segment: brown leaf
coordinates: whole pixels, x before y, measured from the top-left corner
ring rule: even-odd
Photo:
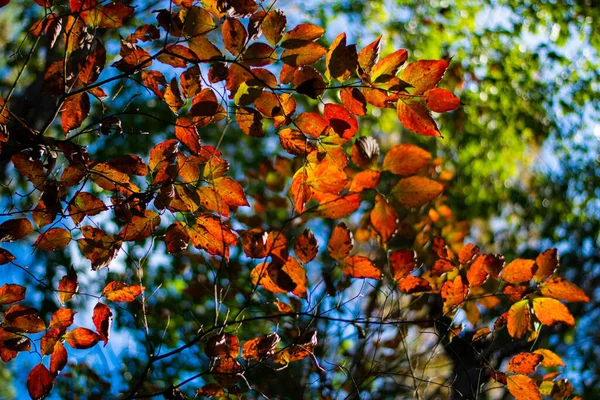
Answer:
[[[71,236],[70,232],[65,229],[61,228],[52,228],[41,234],[38,238],[33,245],[39,249],[47,251],[53,251],[65,248],[71,240]]]
[[[25,218],[21,218],[19,219],[14,219],[3,222],[0,226],[0,242],[10,242],[21,239],[21,238],[26,236],[33,232],[33,226],[30,221]]]
[[[119,234],[123,241],[134,241],[143,240],[149,237],[158,227],[161,221],[160,216],[155,212],[151,210],[145,210],[144,215],[142,216],[133,216],[130,222],[125,225],[121,230]]]
[[[538,255],[536,259],[536,263],[538,267],[535,273],[533,278],[536,283],[538,283],[546,279],[553,274],[558,267],[559,261],[558,253],[556,248],[551,248],[553,249],[548,249]]]
[[[356,255],[358,256],[349,256],[344,258],[339,265],[345,275],[354,278],[367,278],[379,280],[382,279],[382,272],[374,263],[366,257]]]
[[[310,339],[306,340],[299,344],[294,344],[279,351],[274,354],[271,358],[275,363],[282,364],[287,364],[291,362],[303,359],[312,355],[317,344],[317,331],[315,330],[311,332],[307,332],[305,336],[310,335]]]
[[[50,366],[50,372],[56,376],[60,373],[60,371],[66,367],[68,360],[68,354],[62,342],[57,342],[54,347],[53,351],[51,355]]]
[[[169,226],[167,229],[165,237],[165,242],[167,246],[167,252],[170,254],[174,254],[179,253],[185,250],[188,246],[190,239],[186,226],[181,222],[177,221]]]
[[[381,35],[376,40],[371,43],[361,50],[358,56],[358,63],[360,67],[365,73],[369,74],[374,66],[379,60],[380,51],[381,47]]]
[[[340,222],[333,230],[328,244],[328,252],[332,258],[338,261],[348,256],[354,245],[354,242],[352,234],[349,230],[344,222]]]
[[[221,30],[224,45],[227,50],[234,56],[238,56],[242,51],[245,45],[248,36],[246,30],[243,25],[238,19],[232,18],[227,18],[223,24]]]
[[[286,48],[280,56],[280,60],[289,66],[296,67],[313,64],[320,60],[328,51],[320,45],[308,40],[298,40],[294,42],[293,47]],[[285,42],[281,44],[285,48]],[[287,43],[288,47],[291,43]]]
[[[239,341],[237,337],[231,334],[227,333],[212,335],[208,340],[204,350],[206,355],[211,358],[231,357],[236,358],[238,357],[240,349]]]
[[[175,68],[186,68],[190,62],[194,62],[198,61],[198,57],[193,51],[186,47],[182,45],[176,44],[168,45],[161,50],[160,54],[155,58],[160,62],[171,66]]]
[[[4,314],[4,319],[5,323],[26,333],[37,333],[43,331],[46,327],[45,323],[38,315],[38,311],[36,308],[24,306],[17,304],[10,307]]]
[[[262,32],[269,43],[274,46],[282,39],[283,33],[287,22],[287,18],[281,10],[271,10],[266,13],[261,25]]]
[[[392,250],[389,255],[389,259],[390,267],[392,274],[394,280],[399,280],[409,275],[412,271],[416,269],[417,265],[417,261],[416,254],[414,250]]]
[[[422,277],[417,277],[412,275],[408,275],[398,280],[398,287],[401,292],[408,294],[424,292],[432,290],[430,283]]]
[[[343,31],[333,41],[327,53],[325,62],[326,68],[325,75],[330,81],[334,79],[343,82],[350,78],[350,77],[355,71],[358,64],[358,57],[355,45],[350,46],[346,46],[346,35]]]
[[[247,360],[253,360],[251,359],[260,360],[263,358],[271,356],[274,352],[275,347],[279,343],[280,339],[279,335],[275,332],[270,334],[260,336],[256,338],[250,340],[245,343],[243,347],[242,357]]]
[[[129,286],[121,282],[117,281],[112,281],[106,285],[102,291],[102,296],[113,302],[130,302],[134,301],[137,296],[141,295],[145,287],[137,285],[133,285]]]
[[[78,192],[76,196],[71,201],[68,208],[69,215],[73,219],[73,223],[80,224],[84,217],[96,215],[108,209],[103,202],[91,194],[86,192]],[[67,231],[63,238],[66,242],[65,246],[68,244],[71,237],[68,231]],[[43,234],[47,235],[52,229]],[[57,230],[61,228],[53,228]],[[40,235],[39,241],[42,237]]]
[[[197,217],[195,225],[189,226],[188,231],[192,244],[196,247],[204,250],[212,255],[218,255],[227,258],[229,257],[229,247],[233,245],[237,242],[237,236],[217,217],[210,214],[204,214]]]
[[[15,258],[14,255],[7,250],[3,249],[0,248],[0,265],[1,265],[7,264],[16,259]]]
[[[74,310],[66,308],[60,308],[53,313],[51,319],[49,327],[53,329],[58,329],[63,330],[72,325],[74,320],[74,315],[77,313]]]
[[[367,105],[366,100],[362,92],[358,88],[354,87],[345,87],[340,90],[340,98],[344,106],[351,112],[355,115],[360,116],[366,115]]]
[[[414,89],[414,94],[422,94],[431,89],[435,88],[441,79],[449,65],[449,60],[420,60],[407,65],[400,75],[400,78],[411,85]]]
[[[316,256],[318,251],[318,247],[317,240],[313,232],[309,229],[305,229],[304,231],[297,239],[294,246],[294,252],[297,258],[304,263],[307,263],[313,260]]]

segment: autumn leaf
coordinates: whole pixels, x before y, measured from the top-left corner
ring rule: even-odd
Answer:
[[[60,371],[61,371],[66,367],[68,360],[68,354],[62,342],[57,342],[54,347],[53,351],[51,355],[50,366],[50,372],[55,375],[58,375]]]
[[[354,242],[352,232],[349,230],[344,222],[340,222],[333,230],[331,234],[328,245],[328,252],[332,258],[338,261],[348,256],[354,245]]]
[[[380,236],[383,243],[385,243],[395,234],[398,221],[398,215],[394,207],[391,206],[384,197],[377,194],[374,207],[370,214],[370,220],[373,227]]]
[[[543,356],[539,354],[535,353],[522,352],[516,355],[511,358],[507,367],[507,371],[526,375],[534,373],[538,365],[542,362]]]
[[[530,316],[529,304],[528,300],[522,300],[513,304],[510,308],[507,315],[507,325],[508,331],[511,336],[515,338],[520,338],[524,336],[526,332],[530,330],[531,321]]]
[[[539,287],[540,293],[545,296],[569,302],[589,302],[590,298],[586,295],[584,291],[574,284],[560,277],[554,278],[543,282]]]
[[[332,194],[325,196],[321,199],[316,211],[322,217],[335,219],[344,217],[349,215],[356,211],[360,207],[361,199],[360,194],[356,193],[351,193],[349,194],[340,196]]]
[[[367,170],[357,173],[353,178],[349,190],[351,192],[361,192],[365,190],[369,190],[374,189],[379,185],[381,178],[381,172],[372,170]]]
[[[221,30],[224,45],[227,50],[234,56],[239,56],[246,43],[247,38],[247,34],[246,30],[242,24],[239,20],[232,18],[227,18],[223,24]]]
[[[546,368],[556,367],[561,366],[565,366],[563,360],[556,354],[550,350],[546,349],[538,349],[532,352],[535,354],[541,355],[543,358],[541,362],[541,365]]]
[[[79,93],[74,95],[67,97],[63,105],[61,117],[63,131],[67,134],[73,129],[79,128],[89,114],[90,110],[90,104],[89,95],[86,93]]]
[[[216,216],[209,214],[202,214],[196,219],[196,223],[188,228],[188,232],[191,242],[196,248],[200,248],[213,255],[218,255],[227,258],[229,257],[229,247],[233,245],[237,242],[237,236]]]
[[[272,333],[260,336],[256,338],[252,339],[248,341],[244,344],[242,353],[242,357],[247,360],[260,360],[263,358],[271,356],[274,352],[275,347],[279,343],[280,339],[279,335],[276,333]]]
[[[46,368],[44,364],[38,363],[29,373],[27,379],[27,386],[30,397],[34,400],[40,400],[46,398],[49,394],[54,384],[55,376]]]
[[[343,106],[341,105],[330,103],[324,105],[324,118],[328,121],[328,125],[342,138],[347,141],[351,140],[358,130],[358,122],[355,116]]]
[[[307,283],[306,272],[303,266],[294,258],[289,256],[284,265],[278,262],[262,263],[256,266],[251,272],[251,278],[253,285],[259,284],[269,291],[276,293],[284,293],[291,292],[300,297],[306,297]]]
[[[365,73],[369,74],[374,66],[379,60],[380,51],[381,47],[381,36],[372,42],[360,51],[358,55],[358,63],[360,67]]]
[[[422,98],[423,101],[431,111],[441,113],[455,110],[462,105],[458,97],[448,90],[440,88],[434,88],[424,92]]]
[[[485,267],[489,259],[493,258],[485,254],[481,254],[477,256],[467,272],[467,279],[470,285],[473,287],[481,285],[485,282],[489,275],[489,274]]]
[[[533,278],[536,283],[539,283],[547,278],[552,275],[557,268],[559,263],[558,253],[556,248],[548,249],[538,255],[536,259],[536,264],[538,267],[535,273]]]
[[[521,259],[517,259],[505,266],[502,272],[501,277],[505,282],[512,283],[518,283],[530,281],[533,277],[536,270],[537,266],[534,260]]]
[[[225,203],[232,207],[248,206],[249,204],[243,189],[239,183],[231,178],[227,177],[220,177],[213,180],[213,188],[219,195]]]
[[[4,321],[10,326],[27,333],[37,333],[43,331],[46,327],[45,323],[39,316],[36,308],[15,304],[5,311],[4,316]]]
[[[468,292],[469,288],[467,284],[463,282],[462,276],[458,275],[451,281],[446,281],[442,287],[441,295],[444,302],[444,307],[450,307],[459,305],[466,299]]]
[[[542,400],[539,390],[535,382],[531,378],[524,375],[517,374],[515,375],[507,376],[507,386],[510,393],[514,396],[516,400]]]
[[[53,228],[46,231],[40,235],[33,245],[34,246],[41,250],[49,251],[53,251],[65,248],[71,240],[71,236],[70,232],[65,229],[61,228]]]
[[[382,279],[382,271],[378,267],[374,265],[372,261],[366,257],[357,255],[355,256],[346,256],[339,264],[339,265],[344,275],[354,278],[366,278],[379,280]]]
[[[401,144],[392,147],[387,153],[384,158],[382,168],[395,174],[404,175],[411,175],[416,173],[429,163],[428,162],[432,158],[430,153],[419,147],[409,144]]]
[[[420,103],[410,99],[402,99],[397,102],[397,113],[399,120],[404,127],[417,133],[426,136],[442,136],[435,121],[431,116],[428,110]]]
[[[418,95],[424,93],[428,90],[435,88],[441,79],[449,65],[449,60],[418,60],[418,61],[408,64],[405,69],[401,72],[400,77],[402,80],[408,83],[414,88],[413,93]]]
[[[8,304],[18,302],[24,299],[26,292],[27,288],[23,286],[15,284],[5,284],[0,287],[0,304]]]
[[[295,45],[299,41],[311,41],[316,40],[323,36],[325,30],[321,27],[311,24],[306,23],[304,24],[300,24],[295,27],[284,35],[282,40],[281,47],[287,48]]]
[[[286,26],[287,18],[281,10],[271,10],[266,13],[261,25],[262,32],[269,43],[274,46],[281,40],[283,36],[283,32]]]
[[[206,355],[211,358],[231,357],[236,358],[238,357],[240,350],[240,345],[237,337],[229,333],[224,333],[220,334],[217,334],[210,337],[207,342],[204,350]]]
[[[33,232],[33,226],[30,221],[24,218],[14,219],[6,221],[0,224],[0,242],[10,242],[18,240],[28,235]]]
[[[317,344],[317,330],[311,331],[302,336],[310,336],[309,340],[303,340],[302,343],[294,344],[275,353],[271,359],[278,364],[287,364],[294,361],[301,360],[312,355]]]
[[[141,295],[141,294],[145,288],[139,285],[133,285],[129,286],[121,282],[117,281],[112,281],[106,285],[102,291],[102,296],[106,298],[111,301],[118,302],[130,302],[134,301],[137,296]]]
[[[78,192],[76,196],[71,201],[68,208],[68,211],[75,224],[80,224],[84,217],[96,215],[108,209],[104,203],[90,193],[86,192]]]
[[[419,176],[411,176],[400,180],[392,189],[390,195],[404,205],[410,207],[419,207],[434,199],[441,194],[444,188],[440,183],[425,177]]]
[[[94,307],[92,319],[95,327],[100,339],[104,341],[104,347],[108,344],[110,333],[110,329],[112,322],[113,316],[112,312],[109,307],[102,303],[97,303],[95,307]]]
[[[565,305],[556,299],[550,298],[541,297],[533,299],[533,310],[535,315],[543,325],[552,325],[559,322],[563,322],[569,325],[573,326],[575,322],[573,317]]]
[[[397,283],[400,291],[407,294],[411,294],[415,293],[426,292],[432,290],[430,283],[424,278],[411,275],[409,275],[399,279]]]
[[[297,258],[303,263],[307,263],[313,260],[316,256],[318,251],[318,247],[317,240],[313,232],[309,229],[305,229],[301,235],[297,239],[294,246],[294,252]]]
[[[88,349],[96,345],[101,339],[99,335],[89,329],[81,327],[78,327],[68,332],[64,337],[65,341],[74,349]]]

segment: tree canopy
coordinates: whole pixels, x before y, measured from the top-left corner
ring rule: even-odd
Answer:
[[[589,151],[568,142],[586,123],[557,117],[598,111],[590,93],[598,82],[595,57],[583,56],[590,64],[569,66],[557,35],[583,20],[583,45],[590,53],[600,47],[593,33],[596,9],[584,6],[566,15],[549,5],[444,5],[440,8],[380,1],[303,4],[306,16],[275,1],[221,0],[154,2],[79,0],[37,0],[29,6],[0,0],[4,58],[0,60],[0,158],[3,170],[0,218],[0,266],[5,272],[0,292],[3,320],[0,331],[0,370],[14,374],[16,391],[38,400],[49,396],[99,398],[204,397],[295,398],[493,398],[508,393],[518,399],[574,398],[575,390],[563,374],[576,358],[561,351],[580,314],[594,287],[559,261],[559,252],[578,257],[594,277],[598,224],[592,215],[595,189],[571,187],[573,180],[597,181]],[[552,141],[571,157],[553,177],[536,168],[532,161]],[[477,23],[477,18],[494,12],[509,16],[507,23]],[[537,26],[549,26],[553,47],[535,37]],[[515,225],[539,234],[539,244],[520,237]],[[523,38],[523,43],[508,47],[506,38]],[[549,207],[546,201],[562,198],[566,203]],[[376,36],[358,27],[374,28],[377,20]]]

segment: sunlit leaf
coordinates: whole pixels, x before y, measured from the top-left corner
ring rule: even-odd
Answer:
[[[34,246],[41,250],[49,251],[53,251],[65,248],[71,240],[71,236],[70,232],[65,229],[61,228],[53,228],[46,231],[40,235],[33,245]]]
[[[375,64],[379,61],[379,57],[381,48],[381,35],[377,39],[368,45],[359,52],[358,58],[358,62],[360,67],[365,73],[369,74]]]
[[[542,400],[539,390],[535,382],[530,377],[523,375],[518,374],[516,375],[507,376],[507,386],[510,393],[514,396],[516,400]]]
[[[78,327],[68,332],[64,337],[65,341],[74,349],[88,349],[96,345],[101,339],[99,335],[89,329],[81,327]]]
[[[55,375],[56,375],[66,367],[68,360],[68,354],[62,342],[57,342],[55,346],[51,355],[50,366],[50,372]]]
[[[422,94],[431,89],[435,88],[441,79],[449,65],[449,60],[420,60],[415,62],[408,64],[404,70],[400,73],[400,78],[411,85],[414,89],[413,94]]]
[[[276,333],[271,333],[269,334],[260,336],[256,338],[250,340],[245,343],[243,347],[242,357],[248,360],[259,360],[263,358],[271,356],[274,352],[275,347],[279,343],[280,339],[279,335]]]
[[[299,40],[294,42],[293,48],[288,42],[288,46],[280,56],[280,60],[289,66],[296,67],[313,64],[322,58],[328,51],[320,45],[308,40]]]
[[[507,371],[526,375],[534,373],[538,365],[542,362],[543,356],[535,353],[521,352],[511,358],[507,367]]]
[[[297,258],[304,263],[307,263],[311,261],[316,257],[318,250],[318,245],[317,240],[313,232],[309,229],[305,229],[304,231],[297,239],[294,246],[294,252]]]
[[[548,249],[538,255],[536,259],[536,264],[538,267],[535,273],[533,278],[536,283],[538,283],[546,279],[554,273],[558,266],[559,262],[558,252],[556,248],[551,248],[553,249]]]
[[[412,207],[420,207],[440,195],[444,189],[443,185],[438,182],[422,176],[411,176],[400,180],[392,189],[390,195],[405,206]]]
[[[469,243],[462,247],[462,248],[459,252],[458,256],[458,260],[460,264],[467,264],[478,254],[480,249],[475,245],[473,243]]]
[[[119,233],[123,241],[134,241],[146,239],[157,229],[161,221],[160,216],[155,212],[151,210],[146,210],[143,216],[133,216],[130,222],[125,225]]]
[[[229,177],[219,177],[213,181],[214,183],[213,188],[229,206],[236,207],[244,206],[248,206],[249,204],[247,200],[243,189],[240,184],[236,181]]]
[[[468,292],[469,288],[467,284],[463,281],[462,276],[458,275],[451,282],[450,280],[445,282],[442,288],[441,295],[444,301],[444,307],[450,307],[459,305],[466,299]]]
[[[384,197],[377,194],[374,207],[370,214],[370,220],[373,227],[380,236],[383,243],[385,243],[395,234],[398,221],[398,215],[394,207],[391,206]]]
[[[356,69],[358,62],[358,57],[355,45],[350,46],[346,46],[346,33],[342,32],[333,41],[327,53],[325,62],[326,66],[325,75],[330,81],[334,79],[343,82],[350,78],[350,77]]]
[[[563,360],[556,354],[550,350],[546,349],[536,349],[533,353],[541,355],[543,358],[541,362],[541,365],[546,368],[556,367],[561,366],[565,366]]]
[[[4,319],[5,323],[26,333],[37,333],[43,331],[46,327],[45,322],[39,317],[37,308],[24,306],[17,304],[15,304],[8,309],[4,314]]]
[[[331,103],[326,103],[324,109],[324,116],[333,130],[341,137],[347,141],[353,138],[353,137],[358,130],[358,122],[355,116],[347,110],[344,106]]]
[[[240,345],[237,337],[229,333],[224,333],[220,334],[217,334],[210,337],[207,342],[204,350],[206,355],[211,358],[231,357],[236,358],[238,357],[240,350]]]
[[[432,289],[430,284],[425,278],[409,275],[398,280],[397,284],[400,291],[407,294],[417,293],[429,291]]]
[[[414,250],[394,250],[390,252],[389,257],[390,269],[394,280],[398,280],[403,278],[409,275],[417,266],[417,261],[416,254]]]
[[[530,330],[530,326],[531,322],[530,315],[528,300],[521,300],[521,301],[514,303],[510,308],[507,315],[507,321],[506,319],[509,334],[515,338],[520,338],[524,336],[526,332]]]
[[[362,92],[357,88],[344,87],[340,91],[340,98],[344,106],[351,112],[355,115],[360,116],[366,115],[367,105],[366,100]]]
[[[0,304],[8,304],[18,302],[25,298],[27,288],[23,286],[15,284],[5,284],[0,287]]]
[[[261,23],[262,32],[269,43],[274,46],[282,39],[283,33],[287,22],[287,18],[281,10],[269,10]]]
[[[375,266],[371,260],[366,257],[357,255],[355,256],[348,256],[341,260],[339,265],[345,275],[354,278],[367,278],[380,280],[382,277],[382,272],[379,267]]]
[[[569,302],[589,302],[590,298],[586,295],[584,291],[574,284],[560,277],[556,277],[545,282],[540,285],[540,293],[545,296]]]
[[[431,116],[428,110],[421,104],[411,99],[400,99],[397,103],[397,113],[399,120],[405,128],[425,136],[442,136],[438,128],[437,124]]]
[[[323,36],[325,30],[321,27],[315,25],[309,24],[300,24],[285,34],[282,40],[282,47],[287,48],[289,46],[293,46],[299,41],[311,41],[316,40]]]
[[[112,322],[113,316],[112,312],[109,307],[102,303],[97,303],[95,307],[94,307],[92,319],[97,332],[100,337],[100,339],[104,341],[104,347],[108,344],[110,333],[110,329]]]
[[[472,287],[480,285],[484,283],[488,277],[488,272],[485,267],[488,259],[492,257],[485,254],[481,254],[477,256],[467,272],[467,279],[469,283]]]
[[[24,218],[14,219],[6,221],[0,224],[0,242],[10,242],[18,240],[28,235],[33,232],[33,226],[30,221]]]
[[[44,364],[38,363],[29,373],[27,379],[27,386],[30,397],[34,400],[42,400],[48,396],[54,384],[55,376],[48,370]]]
[[[190,239],[190,237],[185,226],[182,222],[177,221],[169,226],[167,229],[165,237],[165,242],[167,246],[167,253],[172,254],[179,253],[185,250],[188,246]]]
[[[327,85],[319,71],[309,65],[297,67],[293,74],[293,83],[296,88],[296,92],[307,96],[311,98],[316,99],[322,96],[326,89]]]
[[[137,296],[141,295],[145,287],[138,285],[132,285],[130,286],[118,281],[112,281],[106,285],[102,291],[102,296],[113,302],[130,302],[134,301]]]
[[[381,172],[372,170],[366,170],[358,173],[353,177],[349,190],[351,192],[361,192],[365,190],[375,189],[379,184],[381,177]]]
[[[505,282],[512,283],[518,283],[530,281],[533,277],[536,270],[537,266],[534,260],[522,259],[517,259],[505,266],[502,272],[501,277]]]
[[[431,111],[441,113],[455,110],[462,105],[458,97],[448,90],[440,88],[434,88],[424,92],[422,99],[423,101]]]
[[[565,305],[556,299],[550,298],[541,297],[533,299],[533,311],[540,322],[544,325],[552,325],[559,322],[563,322],[569,325],[573,326],[575,322],[573,317]]]
[[[332,194],[328,194],[319,200],[319,205],[316,211],[321,217],[334,219],[338,218],[342,218],[351,214],[360,208],[361,198],[359,193],[351,193],[349,194],[340,196]]]
[[[229,257],[229,247],[233,245],[237,242],[237,236],[216,216],[208,214],[202,214],[196,220],[195,225],[189,226],[188,231],[192,244],[197,248],[203,249],[212,255],[218,255],[227,258]]]
[[[294,344],[275,353],[271,358],[275,363],[282,364],[287,364],[294,361],[301,360],[312,355],[317,344],[317,330],[307,332],[305,336],[309,336],[308,340],[305,339],[298,344]]]
[[[404,49],[399,49],[393,53],[388,55],[375,64],[372,69],[371,74],[372,75],[371,79],[374,81],[379,77],[383,75],[396,75],[398,68],[404,64],[408,57],[408,52]]]

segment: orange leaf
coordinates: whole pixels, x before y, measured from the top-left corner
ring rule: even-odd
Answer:
[[[390,195],[392,196],[405,206],[412,207],[419,207],[434,199],[441,194],[444,188],[441,184],[436,181],[420,176],[411,176],[400,180],[392,189]]]
[[[352,182],[349,189],[350,192],[361,192],[367,190],[375,189],[378,185],[380,181],[381,176],[381,172],[372,170],[365,170],[358,173],[353,177]]]
[[[231,178],[227,177],[220,177],[213,180],[214,184],[214,189],[229,206],[235,207],[244,206],[248,206],[249,204],[247,200],[243,189],[239,183]]]
[[[543,356],[539,354],[530,353],[526,352],[521,352],[511,358],[507,367],[507,371],[526,375],[534,373],[538,365],[542,362]]]
[[[50,323],[49,327],[53,329],[64,329],[72,325],[74,320],[74,315],[77,313],[74,310],[66,308],[60,308],[53,313]]]
[[[272,47],[265,43],[259,42],[255,42],[249,46],[244,53],[242,59],[244,64],[248,66],[256,66],[258,67],[268,65],[273,63],[277,60],[275,51]]]
[[[224,388],[220,385],[216,383],[209,383],[204,385],[199,389],[195,392],[199,395],[206,397],[219,397],[224,395],[225,393]]]
[[[164,100],[167,105],[172,112],[177,115],[179,111],[184,104],[184,99],[180,91],[178,82],[176,78],[173,78],[169,83],[166,88],[164,95]]]
[[[102,291],[102,295],[106,298],[111,301],[118,302],[130,302],[134,301],[137,296],[141,295],[141,294],[145,288],[143,286],[135,285],[129,286],[121,282],[117,281],[113,281],[108,283]]]
[[[431,269],[431,275],[434,276],[440,276],[445,273],[453,270],[457,267],[450,260],[446,259],[440,259],[436,260],[432,268]]]
[[[462,105],[458,97],[448,90],[440,88],[434,88],[429,90],[428,90],[423,94],[422,99],[423,101],[431,111],[441,113],[455,110]]]
[[[392,274],[394,280],[398,280],[403,278],[407,276],[415,269],[417,265],[417,261],[416,254],[414,250],[395,250],[389,253],[389,257],[390,267]]]
[[[355,115],[360,116],[366,115],[367,106],[365,98],[363,94],[358,88],[352,87],[346,87],[341,89],[340,94],[340,98],[345,107],[351,112]]]
[[[53,351],[51,355],[50,368],[50,372],[55,375],[58,375],[59,372],[66,367],[68,360],[68,354],[62,342],[58,341],[55,345]]]
[[[459,275],[454,278],[454,281],[446,281],[442,288],[441,295],[444,301],[444,306],[449,307],[456,306],[460,304],[466,299],[469,288],[467,284],[464,283],[462,277]]]
[[[382,277],[382,271],[378,267],[374,265],[372,261],[365,257],[361,256],[348,256],[341,261],[339,265],[345,275],[354,278],[367,278],[380,280]]]
[[[559,322],[563,322],[569,325],[573,326],[575,322],[573,317],[565,305],[559,301],[551,298],[540,297],[533,299],[533,311],[540,322],[544,325],[552,325]]]
[[[516,400],[542,400],[539,390],[535,382],[529,377],[524,375],[516,374],[518,375],[507,376],[507,386],[510,393],[514,396]]]
[[[271,256],[273,260],[279,263],[285,263],[288,259],[289,254],[288,247],[288,241],[285,235],[280,231],[272,230],[267,235],[265,248],[267,256]]]
[[[298,259],[304,263],[307,263],[311,261],[316,257],[318,250],[318,244],[313,232],[309,229],[305,229],[303,233],[299,236],[295,243],[294,248],[294,252]]]
[[[333,230],[328,244],[328,252],[332,258],[338,261],[344,258],[349,254],[353,247],[354,243],[352,232],[350,232],[344,222],[340,222]]]
[[[89,329],[80,327],[74,329],[67,333],[64,337],[65,341],[74,349],[88,349],[96,345],[101,339],[99,335]]]
[[[317,209],[317,213],[322,217],[335,219],[347,216],[354,212],[360,207],[361,199],[360,195],[357,193],[346,194],[348,195],[339,196],[331,194],[324,197],[319,201],[320,203]]]
[[[358,63],[357,58],[356,45],[346,46],[346,35],[343,31],[333,41],[327,53],[325,62],[326,68],[325,75],[330,81],[334,79],[343,82],[350,78],[356,69]]]
[[[358,56],[358,63],[360,67],[366,74],[370,73],[374,65],[378,62],[381,46],[381,36],[361,50]]]
[[[398,287],[401,292],[408,294],[424,292],[432,290],[430,283],[426,280],[424,278],[418,277],[412,275],[408,275],[398,280]]]
[[[235,336],[231,334],[227,333],[223,333],[214,335],[209,338],[205,347],[205,353],[208,357],[213,358],[230,357],[237,358],[240,350],[239,339]]]
[[[529,305],[528,300],[521,300],[521,301],[514,303],[510,308],[507,315],[507,325],[508,331],[511,336],[515,338],[519,338],[523,337],[526,332],[530,330],[531,323]]]
[[[304,157],[312,151],[316,149],[315,145],[310,141],[308,139],[304,134],[297,130],[286,128],[279,131],[279,137],[282,147],[290,154]]]
[[[542,295],[569,302],[589,302],[590,298],[585,293],[585,292],[574,284],[560,277],[556,277],[541,284],[539,288]]]
[[[226,387],[233,386],[239,379],[238,375],[243,371],[241,364],[234,358],[229,356],[225,356],[227,357],[218,358],[215,363],[213,370],[212,370],[214,379],[220,384]]]
[[[542,281],[552,275],[557,268],[559,263],[558,253],[556,248],[548,249],[538,255],[536,259],[536,263],[538,267],[533,277],[535,282],[538,283]]]
[[[27,380],[27,386],[30,397],[34,400],[42,400],[48,396],[53,386],[55,377],[41,362],[33,368],[28,375]]]
[[[145,239],[152,235],[153,232],[157,229],[161,222],[160,217],[157,213],[151,210],[145,210],[143,217],[137,215],[132,217],[131,221],[124,226],[119,233],[123,241],[136,241]]]
[[[371,78],[373,82],[379,77],[385,75],[396,75],[398,68],[404,64],[408,57],[408,52],[404,49],[400,49],[382,59],[378,63],[373,66],[372,71],[372,76]]]
[[[370,214],[370,220],[373,227],[380,236],[383,243],[387,243],[390,238],[395,234],[398,221],[398,215],[394,207],[391,206],[384,197],[377,194],[374,207]]]
[[[507,265],[502,271],[501,277],[505,282],[512,283],[518,283],[530,281],[533,277],[537,266],[534,260],[522,259],[516,259]]]
[[[287,364],[291,362],[303,359],[313,354],[313,352],[317,344],[317,331],[312,331],[303,336],[310,334],[310,339],[304,343],[299,344],[295,344],[280,351],[275,353],[275,355],[271,358],[275,363],[282,364]]]
[[[536,349],[533,353],[541,355],[543,358],[541,362],[542,366],[546,368],[562,366],[566,366],[563,361],[558,355],[551,351],[547,349]]]
[[[314,166],[307,166],[308,174],[307,179],[305,183],[317,191],[327,193],[337,194],[344,189],[348,181],[348,177],[344,171],[334,164],[325,160]]]
[[[181,222],[177,221],[169,226],[167,229],[165,237],[165,242],[167,246],[167,253],[172,254],[179,253],[185,250],[188,246],[190,238],[185,225]]]
[[[181,117],[177,119],[175,127],[175,134],[178,140],[184,144],[192,153],[198,155],[201,149],[201,142],[200,137],[196,128],[191,121],[186,118]]]
[[[324,35],[325,31],[322,27],[310,24],[300,24],[285,34],[282,40],[281,46],[285,48],[296,45],[297,41],[312,41],[318,39]]]
[[[33,232],[33,226],[30,221],[24,218],[20,218],[6,221],[0,224],[0,242],[10,242],[21,239],[23,237],[28,235]]]
[[[314,138],[318,138],[326,133],[329,127],[329,123],[325,118],[318,114],[309,112],[303,112],[295,118],[294,122],[298,129],[303,133]]]
[[[395,174],[404,175],[411,175],[416,173],[429,163],[432,155],[427,151],[419,147],[409,144],[401,144],[393,147],[388,151],[384,158],[382,168]]]
[[[61,110],[63,131],[67,134],[71,130],[80,127],[83,122],[87,117],[90,111],[90,104],[89,95],[85,92],[69,96],[65,101]]]
[[[247,360],[260,360],[265,357],[271,356],[274,352],[275,347],[279,343],[280,339],[279,335],[276,333],[270,333],[272,334],[263,335],[256,338],[250,340],[245,343],[243,347],[242,357]]]
[[[492,257],[485,254],[480,254],[471,265],[467,273],[467,279],[469,283],[472,287],[478,286],[484,283],[488,276],[488,272],[485,268],[488,258]]]
[[[417,133],[426,136],[442,136],[435,121],[431,116],[428,110],[421,104],[413,100],[407,99],[402,99],[397,102],[397,113],[399,120],[404,127]]]
[[[435,88],[441,79],[449,65],[449,60],[420,60],[407,65],[400,75],[400,78],[414,87],[414,94],[422,94],[428,90]]]
[[[198,65],[194,65],[185,71],[180,75],[180,81],[181,91],[185,98],[187,99],[195,97],[202,90],[201,75],[200,70]],[[162,86],[166,86],[166,84]]]
[[[104,341],[104,346],[106,346],[109,340],[110,332],[110,327],[112,322],[113,316],[112,312],[109,307],[102,303],[97,303],[95,307],[94,307],[92,319],[97,332],[102,340]]]
[[[8,304],[20,301],[24,299],[26,294],[26,287],[15,284],[5,284],[0,287],[0,304]]]
[[[178,44],[171,44],[173,45],[168,45],[162,49],[162,52],[155,58],[160,62],[171,66],[175,68],[185,68],[188,66],[188,62],[193,62],[198,61],[198,57],[193,51],[186,47]]]
[[[91,216],[96,215],[108,209],[102,201],[91,194],[86,192],[79,192],[71,201],[68,208],[68,211],[74,223],[79,224],[85,216]],[[66,241],[67,236],[70,241],[70,234],[64,237]],[[65,245],[68,244],[68,240]]]
[[[70,232],[65,229],[61,228],[52,228],[41,234],[38,238],[32,245],[42,250],[49,251],[53,251],[64,248],[68,245],[71,240],[71,236]]]
[[[284,293],[291,292],[300,297],[306,297],[306,272],[303,266],[297,260],[290,256],[285,264],[281,264],[277,262],[266,263],[262,263],[256,266],[251,272],[252,283],[255,285],[259,284],[269,291],[276,293]]]

